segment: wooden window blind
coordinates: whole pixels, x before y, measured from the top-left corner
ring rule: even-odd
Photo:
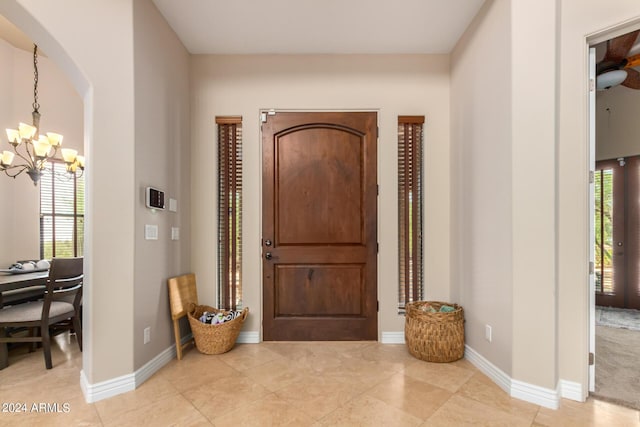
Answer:
[[[242,307],[242,142],[242,118],[238,116],[215,117],[218,130],[218,273],[218,304],[220,308],[236,310]]]
[[[398,202],[399,224],[399,311],[403,311],[407,303],[422,300],[423,276],[423,241],[422,237],[423,211],[422,166],[423,146],[423,132],[424,116],[398,116]]]
[[[66,170],[66,165],[62,162],[53,162],[49,161],[46,167],[49,171],[42,174],[40,181],[40,259],[50,259],[54,257],[77,257],[83,255],[84,232],[84,177],[75,178],[59,178],[68,176]]]

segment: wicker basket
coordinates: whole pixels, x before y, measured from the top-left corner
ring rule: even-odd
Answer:
[[[409,352],[417,358],[430,362],[451,362],[462,358],[464,354],[464,311],[462,307],[456,304],[432,301],[420,301],[406,304],[405,339]],[[454,311],[448,312],[427,312],[423,309],[427,304],[438,310],[444,305],[454,307]]]
[[[221,354],[227,352],[233,348],[245,320],[248,314],[248,308],[244,308],[241,315],[234,319],[225,323],[212,325],[201,322],[199,319],[205,311],[213,313],[226,312],[206,305],[196,305],[192,303],[188,314],[188,318],[195,341],[196,347],[201,353],[208,354]]]

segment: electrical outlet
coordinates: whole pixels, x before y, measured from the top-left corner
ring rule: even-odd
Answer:
[[[143,343],[146,344],[150,342],[151,338],[150,333],[151,335],[151,331],[150,327],[146,327],[144,330],[144,339]]]
[[[492,327],[489,325],[485,325],[485,339],[490,342],[492,341]]]

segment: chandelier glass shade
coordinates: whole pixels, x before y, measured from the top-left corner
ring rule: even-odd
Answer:
[[[84,170],[84,156],[78,155],[77,150],[69,148],[62,148],[63,135],[56,133],[48,132],[44,135],[39,133],[40,118],[37,86],[38,88],[37,45],[34,45],[33,61],[34,67],[34,97],[32,117],[32,125],[20,122],[17,129],[6,129],[8,141],[14,151],[5,150],[0,153],[0,168],[6,175],[14,178],[25,171],[36,186],[41,176],[46,170],[47,161],[63,160],[66,165],[67,177],[71,178],[81,176]]]

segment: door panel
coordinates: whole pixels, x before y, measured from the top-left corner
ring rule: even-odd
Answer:
[[[263,331],[265,340],[373,340],[377,338],[377,175],[376,171],[377,129],[377,114],[372,112],[344,113],[283,113],[268,116],[262,128],[263,156]]]
[[[337,244],[363,244],[363,233],[362,178],[360,174],[362,157],[361,135],[356,135],[343,129],[309,127],[294,130],[277,138],[277,165],[275,180],[277,239],[280,245]],[[341,218],[336,222],[331,218]]]
[[[276,280],[275,313],[277,317],[286,316],[325,316],[344,315],[359,316],[363,315],[362,293],[364,284],[363,265],[311,265],[297,264],[295,265],[277,265],[275,269]]]

